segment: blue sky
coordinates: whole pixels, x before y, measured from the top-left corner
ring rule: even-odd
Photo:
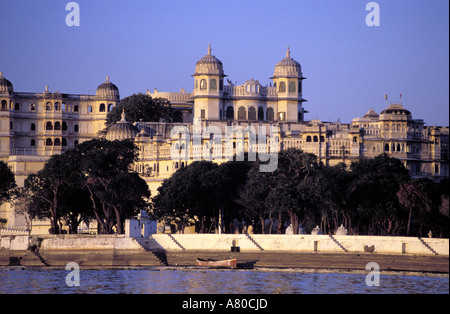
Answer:
[[[363,116],[372,106],[378,113],[387,106],[383,96],[388,92],[388,102],[402,100],[404,106],[413,112],[413,118],[424,119],[428,125],[449,125],[449,0],[380,0],[380,27],[368,27],[365,22],[367,0],[227,0],[184,0],[127,0],[77,0],[80,7],[80,27],[69,27],[65,25],[67,0],[0,0],[0,70],[13,84],[16,91],[42,92],[47,84],[51,91],[70,93],[93,94],[108,74],[120,90],[121,97],[156,88],[160,91],[178,91],[182,88],[192,92],[195,63],[206,54],[208,43],[212,45],[212,53],[223,62],[225,72],[233,82],[240,84],[251,78],[257,79],[264,85],[269,84],[276,63],[285,56],[286,47],[290,45],[291,57],[301,63],[303,74],[308,78],[304,83],[303,95],[308,101],[304,106],[309,112],[305,119],[319,118],[323,121],[351,122],[352,118]]]

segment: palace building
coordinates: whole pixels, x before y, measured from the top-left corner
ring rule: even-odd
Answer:
[[[300,63],[293,59],[288,47],[285,57],[275,65],[270,86],[262,86],[256,79],[250,79],[240,85],[234,85],[227,79],[222,62],[213,55],[210,45],[206,55],[196,62],[193,78],[194,90],[189,94],[183,89],[179,92],[146,92],[153,98],[167,98],[174,109],[173,122],[145,122],[129,123],[124,114],[120,121],[106,129],[105,124],[108,112],[120,102],[119,88],[108,79],[99,85],[95,95],[68,94],[49,91],[48,85],[42,93],[14,92],[13,84],[0,73],[0,160],[7,162],[15,174],[17,185],[22,186],[27,176],[40,170],[51,155],[61,153],[84,141],[102,137],[109,140],[122,139],[132,139],[139,148],[139,159],[133,167],[148,184],[152,194],[156,194],[161,183],[178,169],[205,157],[216,162],[224,162],[239,152],[257,151],[267,153],[276,149],[298,148],[316,155],[325,165],[334,165],[341,162],[350,163],[362,157],[371,158],[384,153],[401,160],[413,177],[427,177],[437,181],[449,176],[449,127],[426,126],[423,120],[413,119],[412,114],[400,103],[392,103],[378,115],[372,108],[363,117],[354,119],[350,123],[311,121],[306,120],[302,85],[304,78]],[[24,219],[15,213],[11,204],[3,204],[0,208],[0,218],[7,218],[9,226],[17,228],[25,225]],[[231,129],[234,133],[231,141],[223,136]]]

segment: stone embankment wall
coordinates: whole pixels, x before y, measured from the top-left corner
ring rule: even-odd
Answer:
[[[256,252],[260,251],[271,252],[300,252],[311,253],[315,252],[330,253],[356,253],[365,252],[364,247],[373,247],[373,253],[390,254],[438,255],[449,256],[449,239],[402,237],[363,236],[297,235],[290,235],[224,234],[220,235],[212,234],[155,234],[147,239],[138,239],[128,238],[122,235],[99,235],[95,236],[65,235],[54,236],[46,235],[40,237],[16,236],[0,236],[0,249],[15,250],[26,250],[30,245],[38,243],[40,251],[55,250],[135,250],[162,251],[205,251],[230,252],[232,247],[236,247],[241,252]]]

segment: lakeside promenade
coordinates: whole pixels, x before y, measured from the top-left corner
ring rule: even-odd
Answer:
[[[42,236],[1,236],[0,241],[0,266],[40,266],[65,267],[68,262],[76,262],[82,267],[135,267],[180,266],[187,267],[194,266],[196,258],[226,259],[235,258],[242,267],[293,268],[324,269],[331,270],[364,270],[369,262],[376,262],[380,267],[380,271],[399,271],[449,273],[449,239],[425,239],[409,237],[341,236],[317,235],[269,235],[225,234],[221,235],[207,234],[184,235],[180,234],[155,234],[148,238],[131,238],[119,235],[115,236],[50,235]]]

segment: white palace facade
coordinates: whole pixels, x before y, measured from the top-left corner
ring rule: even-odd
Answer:
[[[27,176],[40,170],[51,155],[61,153],[84,141],[102,137],[110,140],[132,138],[139,148],[140,156],[133,168],[147,181],[153,196],[161,183],[178,169],[206,156],[219,163],[225,161],[239,151],[247,151],[251,148],[266,152],[272,149],[298,148],[316,155],[324,164],[333,165],[343,162],[349,163],[363,157],[371,158],[384,153],[401,160],[409,171],[412,177],[427,177],[435,181],[449,176],[449,126],[426,126],[423,120],[413,118],[411,113],[400,103],[391,103],[379,115],[371,108],[363,117],[354,119],[350,123],[311,121],[305,120],[305,113],[302,83],[305,78],[302,73],[300,64],[291,57],[288,47],[285,57],[275,65],[270,86],[262,86],[257,80],[251,79],[240,85],[234,85],[226,77],[222,62],[212,54],[210,46],[206,55],[197,62],[193,76],[194,88],[191,94],[183,90],[179,92],[146,92],[153,98],[167,98],[174,109],[174,122],[127,122],[124,115],[120,121],[105,130],[105,124],[108,112],[120,102],[119,89],[108,78],[98,86],[95,95],[85,95],[50,92],[48,87],[41,93],[14,92],[13,84],[0,72],[0,159],[8,164],[15,174],[17,185],[22,186]],[[8,203],[0,206],[0,218],[6,218],[10,227],[21,228],[26,224],[22,216],[15,214],[13,206]],[[230,144],[217,134],[226,134],[227,127],[237,131]],[[173,130],[184,129],[191,136],[187,137]],[[174,149],[184,153],[174,158]]]

